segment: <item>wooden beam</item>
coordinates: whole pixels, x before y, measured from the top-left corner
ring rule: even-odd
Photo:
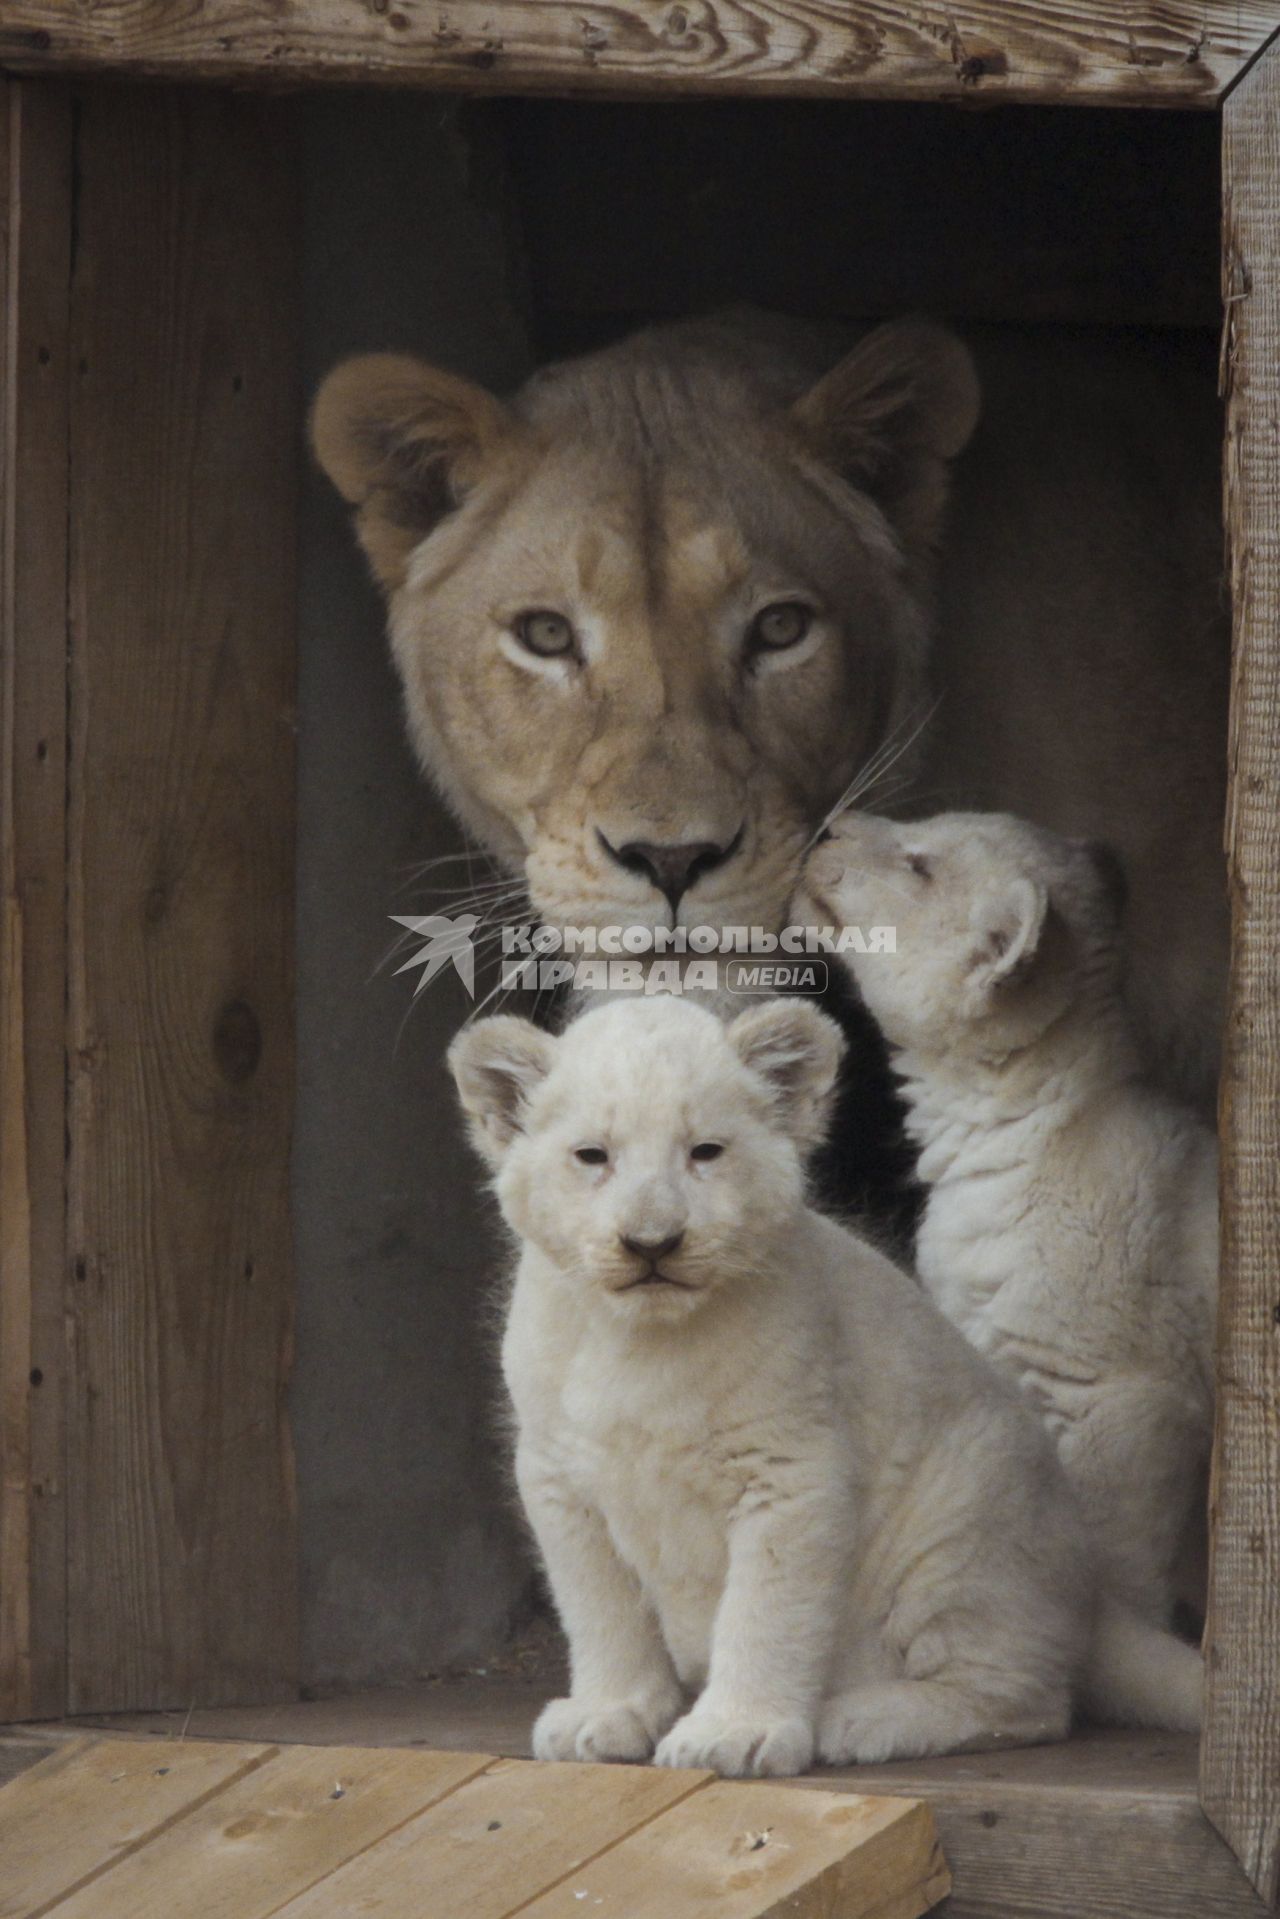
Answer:
[[[0,896],[0,1718],[27,1718],[65,1711],[64,1234],[65,1196],[65,770],[67,626],[66,575],[68,491],[67,368],[72,179],[71,112],[66,93],[54,85],[11,81],[0,85],[2,231],[0,235],[0,526],[0,819],[4,823]]]
[[[0,10],[0,61],[20,71],[74,69],[247,82],[343,79],[498,92],[778,93],[896,98],[1092,101],[1104,104],[1211,105],[1280,26],[1277,0],[1176,0],[1134,7],[1128,0],[1093,0],[1086,12],[1046,0],[962,0],[958,6],[867,0],[835,8],[820,0],[791,0],[786,9],[750,0],[449,0],[191,0],[5,0]]]
[[[291,1347],[292,1285],[288,1174],[293,1073],[292,978],[295,489],[299,446],[297,208],[289,108],[212,92],[87,88],[79,112],[77,242],[72,293],[71,573],[69,1250],[72,1262],[68,1472],[69,1690],[71,1711],[120,1704],[287,1696],[296,1676],[296,1580],[291,1452],[284,1403]]]
[[[1206,1647],[1208,1692],[1201,1770],[1202,1804],[1269,1906],[1280,1892],[1280,431],[1280,49],[1255,64],[1224,109],[1224,373],[1227,398],[1226,509],[1234,622],[1227,845],[1233,928],[1233,953],[1222,1089],[1222,1266],[1218,1353],[1218,1405],[1212,1497],[1213,1553]]]

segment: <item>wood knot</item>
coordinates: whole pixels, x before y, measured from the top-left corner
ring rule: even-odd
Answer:
[[[972,54],[963,59],[958,66],[959,80],[966,85],[977,85],[984,77],[998,77],[1008,73],[1008,61],[1004,51],[990,50],[985,52]]]
[[[252,1008],[244,1000],[233,1000],[224,1006],[216,1019],[213,1035],[213,1052],[219,1070],[230,1084],[242,1084],[251,1078],[259,1065],[263,1045],[260,1024]]]

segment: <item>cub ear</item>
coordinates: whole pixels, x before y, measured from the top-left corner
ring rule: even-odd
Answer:
[[[806,1000],[778,998],[740,1014],[728,1028],[728,1038],[744,1064],[766,1084],[780,1122],[802,1150],[817,1146],[825,1137],[838,1069],[844,1050],[844,1038],[835,1022]]]
[[[447,1060],[469,1121],[473,1144],[491,1166],[499,1166],[512,1142],[522,1130],[528,1099],[550,1070],[557,1045],[555,1038],[521,1017],[502,1015],[489,1018],[462,1030],[449,1047]]]
[[[376,579],[387,593],[402,585],[410,553],[474,483],[484,459],[515,427],[503,404],[481,387],[406,355],[376,354],[349,359],[330,372],[317,393],[310,420],[311,441],[318,462],[343,497],[357,508],[356,530]]]
[[[907,548],[930,550],[938,540],[947,489],[947,465],[966,445],[978,420],[981,398],[977,372],[967,348],[945,327],[918,318],[877,327],[793,406],[792,415],[817,451],[850,482],[877,500]]]
[[[1040,883],[1020,875],[998,890],[987,894],[975,902],[970,918],[970,932],[974,939],[969,972],[969,984],[976,998],[983,998],[999,987],[1025,976],[1035,959],[1045,927],[1049,905],[1047,889]]]

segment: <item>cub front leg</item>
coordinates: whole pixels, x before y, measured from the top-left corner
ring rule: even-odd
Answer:
[[[730,1526],[728,1574],[714,1624],[708,1682],[693,1708],[673,1726],[656,1750],[656,1763],[674,1767],[708,1767],[730,1777],[801,1774],[813,1762],[816,1718],[830,1668],[850,1553],[848,1502],[841,1489],[790,1493],[771,1488],[754,1488],[739,1503]]]
[[[545,1564],[557,1609],[569,1642],[571,1683],[570,1696],[549,1702],[535,1724],[532,1744],[537,1759],[644,1762],[679,1712],[684,1699],[655,1616],[634,1575],[617,1556],[601,1514],[569,1486],[518,1458],[516,1481]]]

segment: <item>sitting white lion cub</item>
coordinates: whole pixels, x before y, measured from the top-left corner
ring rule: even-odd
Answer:
[[[1091,1628],[1089,1559],[1071,1495],[1040,1425],[906,1277],[869,1246],[805,1206],[801,1155],[820,1138],[842,1044],[835,1025],[803,1002],[770,1002],[725,1024],[680,999],[616,1002],[584,1015],[557,1039],[516,1018],[493,1018],[462,1033],[449,1055],[478,1147],[494,1167],[504,1217],[523,1242],[502,1352],[517,1425],[516,1477],[570,1642],[572,1693],[544,1709],[533,1748],[544,1759],[656,1761],[741,1775],[797,1773],[812,1762],[876,1761],[1064,1735]],[[1180,1708],[1163,1694],[1168,1637],[1109,1610],[1094,1648],[1094,1694],[1114,1716],[1174,1724]]]
[[[1215,1139],[1194,1115],[1145,1083],[1123,1001],[1118,877],[1105,853],[1002,815],[953,814],[906,826],[858,814],[843,817],[808,862],[807,884],[828,918],[896,924],[896,952],[847,957],[863,997],[894,1049],[929,1195],[916,1249],[921,1278],[943,1311],[1023,1388],[1045,1417],[1092,1528],[1111,1587],[1152,1620],[1168,1621],[1175,1597],[1195,1598],[1212,1421],[1212,1356],[1217,1274],[1217,1160]]]

